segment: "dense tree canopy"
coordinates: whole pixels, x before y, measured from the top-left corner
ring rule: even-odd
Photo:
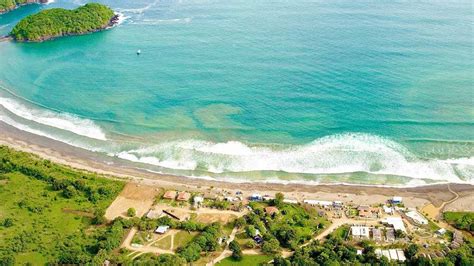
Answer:
[[[15,8],[16,6],[26,4],[27,2],[27,0],[0,0],[0,13],[5,12],[9,10],[11,10]]]
[[[106,28],[110,24],[111,20],[114,16],[114,12],[108,7],[104,5],[96,3],[90,3],[73,10],[69,10],[58,8],[43,10],[38,13],[26,17],[19,22],[12,30],[11,35],[16,41],[42,41],[61,36],[84,34]]]

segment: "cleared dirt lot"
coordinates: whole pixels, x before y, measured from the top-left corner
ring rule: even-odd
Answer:
[[[237,218],[237,215],[229,214],[218,214],[210,213],[206,213],[204,214],[198,214],[196,218],[197,221],[200,222],[208,224],[211,223],[215,222],[219,222],[225,224]]]
[[[106,211],[105,216],[108,220],[112,220],[119,216],[126,217],[126,213],[129,208],[134,208],[138,217],[142,216],[149,210],[153,203],[155,198],[161,190],[155,187],[149,186],[142,186],[135,183],[128,183],[120,194],[109,207]]]

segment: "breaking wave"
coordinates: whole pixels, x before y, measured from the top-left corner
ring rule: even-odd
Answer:
[[[173,141],[139,149],[125,151],[115,154],[119,158],[173,169],[206,171],[217,174],[228,172],[273,171],[280,171],[289,173],[312,174],[335,174],[361,172],[376,174],[403,176],[418,179],[428,179],[443,182],[464,182],[458,175],[451,161],[445,161],[433,159],[425,160],[418,158],[402,145],[394,141],[382,137],[366,134],[351,133],[323,137],[305,145],[285,146],[252,146],[236,141],[231,141],[224,143],[217,143],[195,140]],[[458,165],[465,165],[460,161],[456,161]],[[470,173],[469,169],[463,169]]]
[[[169,172],[198,177],[212,176],[217,178],[231,175],[245,176],[251,172],[265,172],[263,181],[273,180],[276,172],[305,175],[318,175],[347,174],[360,172],[381,175],[407,177],[411,179],[402,185],[409,186],[426,184],[425,181],[437,183],[441,182],[474,183],[474,157],[446,159],[422,159],[402,144],[390,139],[374,135],[359,133],[351,133],[332,135],[317,139],[307,144],[298,145],[268,144],[248,144],[237,141],[231,141],[219,143],[195,139],[167,141],[156,144],[129,142],[123,139],[119,140],[108,139],[103,129],[93,121],[70,114],[56,112],[7,97],[0,96],[0,120],[18,129],[93,151],[97,151],[126,160],[162,168],[163,173]]]
[[[139,8],[118,8],[117,10],[121,12],[128,13],[141,14],[153,7],[159,3],[159,0],[157,0],[143,7]]]
[[[71,132],[78,135],[99,140],[107,140],[106,135],[99,126],[98,126],[91,120],[80,118],[74,115],[63,113],[58,113],[50,110],[31,108],[10,98],[0,97],[0,106],[16,116],[20,118],[51,127]]]
[[[183,23],[190,23],[192,20],[192,18],[178,18],[174,19],[144,19],[139,21],[133,22],[133,24],[140,25],[157,25],[164,24]]]

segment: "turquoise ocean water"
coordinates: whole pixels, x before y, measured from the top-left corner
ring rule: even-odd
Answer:
[[[139,167],[159,172],[222,180],[254,180],[284,182],[326,183],[337,182],[364,184],[409,186],[449,181],[474,183],[474,101],[473,10],[471,1],[223,1],[201,0],[163,1],[126,0],[122,1],[101,1],[122,15],[122,24],[104,32],[34,44],[7,42],[0,43],[0,120],[21,129],[103,154],[136,162]],[[18,20],[41,9],[59,7],[73,8],[86,2],[58,0],[50,4],[28,6],[0,16],[0,34],[7,34]]]

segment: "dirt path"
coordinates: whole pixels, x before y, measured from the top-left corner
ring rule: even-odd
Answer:
[[[176,233],[174,234],[172,234],[171,237],[171,243],[170,250],[174,250],[174,238]]]
[[[453,228],[448,224],[442,220],[442,214],[446,205],[454,202],[459,199],[459,194],[451,189],[451,185],[449,183],[447,187],[447,188],[454,196],[453,198],[447,201],[442,202],[442,203],[439,207],[435,207],[432,203],[425,205],[421,210],[422,212],[436,224],[440,227],[443,228],[453,230]]]
[[[237,231],[237,227],[234,227],[232,231],[228,240],[227,240],[225,249],[222,252],[218,257],[214,259],[210,262],[205,265],[207,266],[211,266],[217,263],[227,257],[232,253],[229,249],[229,243],[233,241],[235,238],[236,233]]]
[[[122,243],[120,247],[122,248],[126,248],[132,241],[134,235],[136,234],[137,230],[137,229],[133,227],[133,229],[132,227],[126,237]]]

